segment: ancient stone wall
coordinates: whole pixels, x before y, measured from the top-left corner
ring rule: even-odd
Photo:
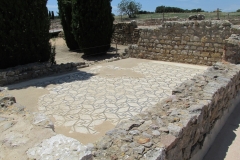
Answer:
[[[227,61],[227,62],[236,63],[234,64],[239,64],[240,62],[240,35],[238,34],[233,34],[226,40],[227,42],[225,46],[224,54],[223,55],[223,59]]]
[[[149,26],[160,25],[164,23],[165,20],[166,21],[176,21],[180,20],[178,17],[171,17],[169,18],[164,18],[164,21],[163,20],[162,18],[155,18],[147,19],[142,21],[138,20],[140,21],[137,21],[137,25],[140,26]],[[184,19],[180,19],[182,20]]]
[[[240,19],[229,19],[230,22],[235,25],[240,25]]]
[[[106,159],[104,160],[121,159],[160,160],[174,160],[189,159],[195,155],[202,147],[206,137],[212,130],[217,120],[223,116],[224,111],[228,110],[233,103],[234,98],[236,98],[240,88],[240,65],[217,63],[211,67],[202,75],[197,75],[193,78],[183,83],[178,87],[172,91],[172,95],[163,100],[152,108],[133,117],[129,120],[123,122],[116,126],[116,128],[107,132],[105,136],[100,141],[95,144],[95,151],[92,153],[95,159]]]
[[[112,43],[115,43],[123,45],[134,44],[138,42],[139,34],[139,30],[137,29],[137,25],[135,21],[131,21],[133,22],[125,22],[114,24],[114,31],[112,39]]]
[[[174,22],[166,22],[160,27],[154,29],[150,28],[142,29],[140,35],[137,45],[131,45],[127,51],[127,54],[131,57],[149,59],[167,61],[187,63],[206,65],[211,65],[221,60],[223,50],[225,43],[225,39],[229,38],[232,33],[231,30],[231,23],[227,21],[207,21],[196,21]]]

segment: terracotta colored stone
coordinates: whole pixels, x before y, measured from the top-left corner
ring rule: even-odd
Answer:
[[[136,141],[140,144],[144,144],[150,141],[150,138],[140,137],[142,138],[140,138]]]

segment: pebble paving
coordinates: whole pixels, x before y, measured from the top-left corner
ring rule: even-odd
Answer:
[[[99,133],[93,128],[96,126],[102,124],[105,120],[109,121],[115,125],[119,123],[120,121],[128,119],[154,105],[162,99],[170,95],[173,88],[175,87],[184,81],[191,78],[195,75],[204,72],[205,68],[189,67],[169,64],[153,61],[149,61],[140,63],[134,67],[130,68],[125,68],[112,65],[99,65],[92,67],[86,72],[79,72],[73,73],[65,77],[48,82],[43,82],[37,85],[41,86],[43,84],[52,83],[58,84],[51,88],[47,87],[50,93],[40,97],[39,99],[38,106],[39,111],[44,113],[55,118],[55,127],[61,126],[70,127],[70,132],[76,132],[88,134],[95,134]],[[142,77],[120,76],[122,77],[110,77],[98,75],[98,73],[105,68],[115,70],[124,70],[127,72],[130,70],[142,75]]]

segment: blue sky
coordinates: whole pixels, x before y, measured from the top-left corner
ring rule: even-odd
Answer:
[[[185,9],[191,9],[200,8],[206,11],[212,11],[218,9],[216,8],[220,8],[223,12],[232,12],[238,10],[236,9],[240,9],[240,0],[136,0],[134,1],[138,2],[142,4],[142,10],[150,11],[154,12],[157,6],[161,6],[162,5],[166,6],[177,7]],[[48,9],[55,12],[55,13],[58,11],[57,0],[48,0],[48,4],[47,5]],[[121,0],[112,0],[112,12],[116,14],[118,14],[118,9],[117,7]]]

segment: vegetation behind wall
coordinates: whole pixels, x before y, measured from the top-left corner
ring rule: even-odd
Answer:
[[[0,1],[0,37],[0,56],[1,54],[0,63],[0,69],[6,68],[29,63],[36,62],[43,62],[48,61],[50,56],[51,48],[49,41],[49,24],[48,11],[46,6],[47,0],[27,0],[23,1],[19,0],[9,0],[5,1]]]
[[[111,3],[110,5],[111,0],[87,0],[89,1],[83,0],[73,0],[72,11],[72,24],[74,36],[78,43],[83,49],[84,54],[88,55],[99,54],[105,53],[110,47],[111,39],[113,31],[113,23],[114,19],[111,13]]]
[[[70,50],[74,50],[79,49],[79,47],[77,41],[76,41],[72,32],[72,26],[71,28],[72,20],[72,1],[66,0],[58,0],[59,15],[61,20],[61,22],[64,32],[65,40],[67,45]]]

